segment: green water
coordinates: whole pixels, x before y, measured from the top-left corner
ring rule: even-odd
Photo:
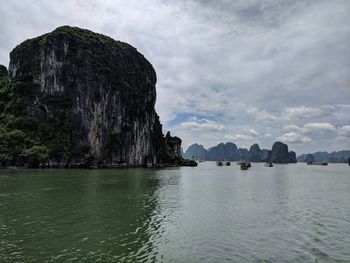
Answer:
[[[238,166],[218,167],[212,162],[205,162],[196,167],[187,167],[157,170],[147,169],[94,170],[0,170],[0,262],[282,262],[350,262],[350,167],[342,163],[325,167],[300,164],[276,165],[272,168],[266,168],[261,164],[254,164],[249,171],[241,171]]]

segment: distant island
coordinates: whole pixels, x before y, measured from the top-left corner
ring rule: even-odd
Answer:
[[[275,142],[272,146],[271,150],[265,149],[260,149],[260,147],[257,143],[252,145],[249,150],[244,148],[238,148],[237,145],[231,142],[221,143],[216,146],[206,149],[201,145],[197,144],[193,144],[183,153],[183,157],[189,159],[214,161],[223,160],[233,161],[246,160],[254,162],[265,162],[270,161],[276,163],[296,163],[297,161],[295,152],[288,150],[288,145],[281,142]]]
[[[197,165],[194,161],[184,160],[181,155],[181,139],[168,134],[164,137],[158,115],[155,110],[156,94],[156,73],[150,62],[131,45],[113,39],[107,36],[76,27],[62,26],[49,33],[23,42],[10,53],[9,69],[0,65],[0,163],[2,167],[16,166],[33,168],[40,167],[115,167],[175,165]]]
[[[340,151],[334,151],[329,153],[324,151],[322,153],[321,151],[307,154],[303,154],[298,156],[297,159],[298,162],[319,162],[340,163],[346,163],[350,162],[349,160],[350,156],[350,150],[344,150]]]

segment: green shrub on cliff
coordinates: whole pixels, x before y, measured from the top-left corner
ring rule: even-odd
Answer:
[[[33,101],[36,88],[30,78],[22,78],[18,81],[10,82],[6,73],[0,74],[0,164],[3,166],[26,164],[31,167],[37,167],[50,158],[58,160],[69,157],[74,151],[81,150],[75,148],[73,143],[71,142],[70,125],[64,116],[64,107],[67,107],[67,103],[60,98],[53,98],[58,101],[57,105],[62,108],[62,115],[55,119],[47,118],[46,116],[40,117],[35,117],[28,114],[28,107]]]

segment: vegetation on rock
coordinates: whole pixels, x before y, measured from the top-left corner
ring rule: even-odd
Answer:
[[[33,116],[28,113],[28,108],[33,102],[35,98],[34,94],[38,87],[32,83],[31,78],[23,78],[10,82],[6,72],[1,69],[0,84],[0,162],[2,166],[13,166],[17,165],[22,166],[26,164],[31,167],[39,167],[39,165],[50,159],[59,160],[64,158],[68,158],[77,150],[71,140],[70,127],[72,125],[65,117],[65,103],[60,103],[61,111],[61,115],[54,119],[46,116]]]

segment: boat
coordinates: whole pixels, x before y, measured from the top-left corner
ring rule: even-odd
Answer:
[[[246,170],[251,167],[251,163],[249,161],[243,160],[239,162],[240,166],[241,171],[242,170]]]
[[[266,162],[265,165],[265,167],[273,167],[273,166],[272,162]]]
[[[198,162],[203,162],[203,160],[199,160]]]
[[[230,166],[232,164],[228,161],[225,161],[225,166]]]
[[[326,166],[329,164],[326,162],[307,162],[307,165],[317,165]]]
[[[218,161],[216,162],[217,166],[223,166],[223,162],[222,161]]]
[[[235,163],[238,165],[239,165],[243,164],[241,163],[248,164],[249,167],[251,167],[251,163],[247,160],[241,160]]]

